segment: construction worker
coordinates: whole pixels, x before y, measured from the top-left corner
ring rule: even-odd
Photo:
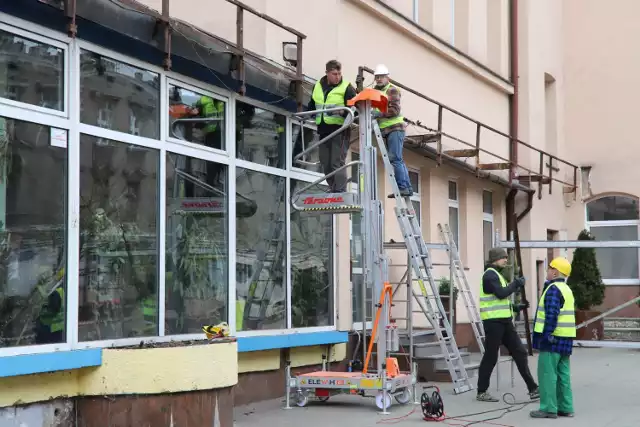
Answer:
[[[509,284],[502,274],[507,262],[508,256],[506,250],[502,248],[492,248],[489,252],[484,274],[483,274],[480,292],[480,314],[485,333],[485,351],[479,367],[477,394],[477,401],[496,402],[500,401],[488,392],[492,372],[497,362],[499,349],[501,345],[505,346],[511,355],[529,391],[529,397],[533,400],[539,398],[538,386],[533,378],[528,366],[527,353],[517,332],[513,320],[514,310],[518,311],[528,308],[529,304],[512,305],[508,297],[525,286],[525,278],[519,277]]]
[[[196,124],[196,127],[202,128],[203,134],[203,142],[205,146],[218,149],[223,149],[222,144],[222,128],[221,124],[224,117],[225,109],[224,102],[217,100],[203,94],[199,99],[191,111],[191,115],[203,118],[218,119]],[[206,183],[212,186],[216,186],[220,180],[220,173],[225,166],[211,161],[206,161],[207,171]]]
[[[538,362],[538,379],[540,386],[540,409],[529,414],[534,418],[574,417],[570,374],[570,357],[572,353],[573,341],[576,336],[576,327],[574,297],[572,291],[566,283],[566,278],[571,274],[571,265],[567,259],[558,256],[550,263],[545,284],[545,290],[540,299],[535,320],[533,338],[533,347],[540,351]]]
[[[323,110],[346,105],[347,101],[356,96],[355,88],[347,81],[343,79],[341,71],[341,63],[336,60],[331,60],[326,63],[326,75],[316,82],[308,108],[310,110]],[[344,166],[350,143],[350,130],[347,128],[319,146],[319,160],[326,175]],[[318,127],[318,134],[320,139],[325,138],[337,130],[344,124],[346,111],[320,113],[315,115],[315,120]],[[342,170],[327,179],[331,193],[346,192],[347,177],[346,170]]]
[[[401,196],[409,198],[413,193],[407,169],[403,159],[403,146],[405,135],[405,129],[404,118],[401,114],[401,94],[399,89],[390,83],[389,78],[389,69],[384,65],[380,64],[374,69],[375,88],[387,96],[388,100],[387,112],[383,113],[377,109],[373,109],[373,117],[377,119],[379,127],[388,149],[389,159],[393,167],[396,182],[400,191]],[[390,194],[388,198],[394,198],[394,194]]]
[[[64,267],[57,273],[55,278],[56,282],[53,288],[49,291],[42,285],[38,286],[38,290],[45,301],[41,308],[35,323],[35,340],[36,344],[47,344],[60,343],[65,341],[65,314]]]

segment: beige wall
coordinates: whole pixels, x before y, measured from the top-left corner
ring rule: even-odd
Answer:
[[[336,58],[342,62],[345,77],[354,81],[358,66],[366,65],[371,68],[383,61],[390,69],[394,79],[505,133],[509,131],[509,96],[513,90],[510,85],[458,52],[462,51],[504,78],[509,76],[509,0],[420,0],[417,15],[418,25],[413,24],[413,5],[411,0],[386,0],[395,12],[373,0],[327,0],[320,2],[306,2],[302,8],[298,0],[246,0],[247,4],[305,33],[303,60],[303,73],[316,78],[322,77],[326,60]],[[568,160],[575,160],[575,148],[565,145],[565,58],[563,54],[564,20],[562,2],[551,0],[521,0],[519,25],[520,139]],[[497,207],[494,222],[496,228],[504,231],[504,189],[447,166],[437,167],[435,163],[415,155],[407,154],[408,167],[421,171],[423,232],[427,241],[439,241],[436,224],[448,222],[447,181],[452,178],[459,181],[461,253],[473,290],[482,271],[482,189],[492,189]],[[172,1],[171,14],[224,38],[235,41],[235,8],[221,0],[180,0],[180,6]],[[542,200],[534,199],[534,209],[521,225],[521,238],[545,240],[547,229],[557,230],[564,237],[568,226],[565,205],[573,199],[562,195],[562,184],[553,183],[553,194],[548,195],[548,186],[544,186]],[[282,62],[281,43],[295,38],[274,26],[251,17],[245,19],[245,46],[278,62]],[[351,322],[351,289],[343,284],[349,282],[348,260],[348,219],[344,216],[338,219],[339,328],[348,329]],[[408,118],[421,121],[429,127],[436,127],[437,109],[431,104],[405,91],[403,95],[403,112]],[[471,143],[475,141],[475,126],[446,113],[443,120],[446,132]],[[504,157],[508,157],[508,139],[483,131],[482,147]],[[535,261],[546,258],[546,250],[525,251],[524,273],[529,277],[530,294],[535,292]],[[385,238],[399,237],[398,228],[392,214],[393,202],[385,200],[386,217]],[[539,159],[532,150],[520,147],[520,157],[531,170],[538,171]],[[573,178],[570,169],[561,167],[556,176],[567,181]],[[468,148],[448,138],[443,138],[445,148]],[[145,0],[146,4],[159,9],[160,0]],[[500,162],[495,158],[482,154],[482,162]],[[520,211],[526,206],[521,195],[517,205]],[[407,133],[418,133],[417,129],[409,127]],[[384,193],[388,192],[387,183],[382,180]],[[443,254],[436,254],[436,260],[442,261]],[[578,25],[578,19],[572,18],[573,25]],[[588,107],[600,108],[592,102]]]

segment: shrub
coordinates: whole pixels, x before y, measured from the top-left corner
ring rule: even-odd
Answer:
[[[605,286],[602,281],[596,258],[595,248],[577,248],[574,253],[571,274],[567,281],[568,286],[572,289],[575,300],[576,309],[585,311],[601,304],[604,300]],[[582,230],[578,236],[578,240],[585,241],[593,241],[596,239],[586,230]]]

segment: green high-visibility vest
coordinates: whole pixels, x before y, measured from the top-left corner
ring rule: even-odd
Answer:
[[[145,321],[155,323],[157,316],[157,302],[155,298],[151,297],[148,297],[142,300],[142,308],[144,319]]]
[[[377,118],[379,128],[382,129],[387,128],[387,127],[401,123],[404,123],[404,118],[401,114],[397,116],[388,118],[384,117]],[[376,89],[381,92],[386,96],[387,91],[394,86],[389,83],[385,88],[381,89]],[[373,110],[379,111],[377,108]]]
[[[46,303],[40,315],[40,321],[43,325],[47,326],[52,333],[57,332],[64,330],[65,326],[65,314],[64,305],[65,301],[64,296],[64,290],[62,286],[60,286],[54,290],[59,294],[61,299],[62,303],[61,309],[54,314]]]
[[[480,302],[479,306],[481,318],[482,320],[497,319],[512,318],[513,316],[512,308],[510,300],[508,298],[500,299],[495,295],[485,293],[481,281],[480,292]],[[502,287],[505,287],[509,286],[507,281],[498,271],[493,268],[489,268],[484,272],[491,271],[495,272],[498,276]]]
[[[201,111],[200,112],[200,116],[206,118],[224,118],[224,103],[220,101],[207,96],[201,96],[197,103],[197,105]],[[213,121],[206,124],[203,129],[205,133],[209,133],[215,131],[218,126],[218,121]]]
[[[315,104],[317,110],[323,110],[343,106],[345,106],[344,98],[346,91],[350,84],[349,82],[343,79],[341,83],[332,89],[325,98],[321,82],[317,80],[312,94],[312,98]],[[323,122],[329,125],[340,125],[344,123],[345,118],[339,115],[339,112],[330,112],[326,114],[316,114],[316,124],[319,125]]]
[[[564,281],[562,282],[555,282],[551,284],[546,288],[541,297],[538,306],[534,328],[534,332],[539,333],[543,333],[545,320],[544,300],[547,292],[551,286],[556,286],[560,291],[564,299],[564,303],[560,310],[556,328],[551,334],[555,336],[561,337],[576,338],[575,300],[572,291]]]

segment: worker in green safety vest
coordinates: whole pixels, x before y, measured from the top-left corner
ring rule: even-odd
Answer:
[[[571,274],[571,265],[567,259],[559,257],[552,260],[548,268],[544,292],[540,298],[535,320],[533,338],[533,347],[540,351],[538,362],[538,378],[540,385],[540,408],[529,415],[533,418],[544,418],[573,417],[574,413],[570,374],[570,358],[576,333],[575,302],[572,290],[566,283],[566,278]]]
[[[205,146],[221,150],[225,148],[222,146],[223,136],[223,126],[225,115],[225,107],[224,102],[205,95],[203,95],[198,100],[191,111],[191,114],[202,118],[219,119],[196,124],[196,127],[202,129],[203,133],[203,142]],[[210,161],[206,162],[207,168],[207,176],[205,180],[210,186],[216,186],[220,180],[220,175],[224,167],[223,165]]]
[[[158,314],[157,302],[157,298],[155,295],[151,295],[141,300],[141,306],[144,322],[144,327],[141,335],[146,336],[153,336],[157,334]]]
[[[53,289],[49,291],[45,286],[39,286],[38,290],[45,301],[41,308],[35,323],[35,342],[38,344],[47,344],[60,343],[65,341],[65,301],[64,278],[64,269],[61,269],[56,276],[56,283]]]
[[[312,97],[308,105],[308,110],[327,110],[332,108],[346,106],[348,100],[352,99],[357,95],[355,89],[348,81],[343,79],[341,71],[341,63],[336,60],[329,60],[325,67],[326,75],[316,82],[312,93]],[[344,166],[350,143],[350,130],[347,128],[319,146],[319,160],[326,175]],[[318,127],[317,131],[320,139],[324,139],[342,127],[345,121],[346,111],[341,111],[321,113],[315,114],[315,120]],[[332,193],[346,192],[347,178],[346,169],[341,171],[326,179]]]
[[[374,69],[375,88],[387,96],[388,100],[387,112],[383,113],[377,109],[373,109],[373,117],[378,120],[378,125],[380,129],[387,146],[389,159],[393,167],[395,177],[401,196],[406,197],[410,197],[413,193],[408,171],[403,159],[403,146],[405,135],[405,127],[404,118],[401,114],[401,93],[399,89],[390,83],[388,68],[384,65],[380,64]],[[394,194],[390,194],[388,198],[395,198]]]
[[[537,399],[539,395],[538,387],[530,371],[527,358],[528,354],[518,334],[513,321],[513,312],[528,308],[528,304],[512,305],[509,297],[517,291],[523,288],[526,282],[523,277],[516,278],[512,283],[508,283],[503,274],[508,258],[506,250],[502,248],[492,248],[489,252],[480,288],[480,296],[479,309],[485,335],[484,347],[485,351],[479,367],[477,393],[477,400],[485,402],[496,402],[500,401],[488,392],[492,372],[497,362],[500,345],[504,345],[512,356],[518,370],[527,386],[530,399]]]

